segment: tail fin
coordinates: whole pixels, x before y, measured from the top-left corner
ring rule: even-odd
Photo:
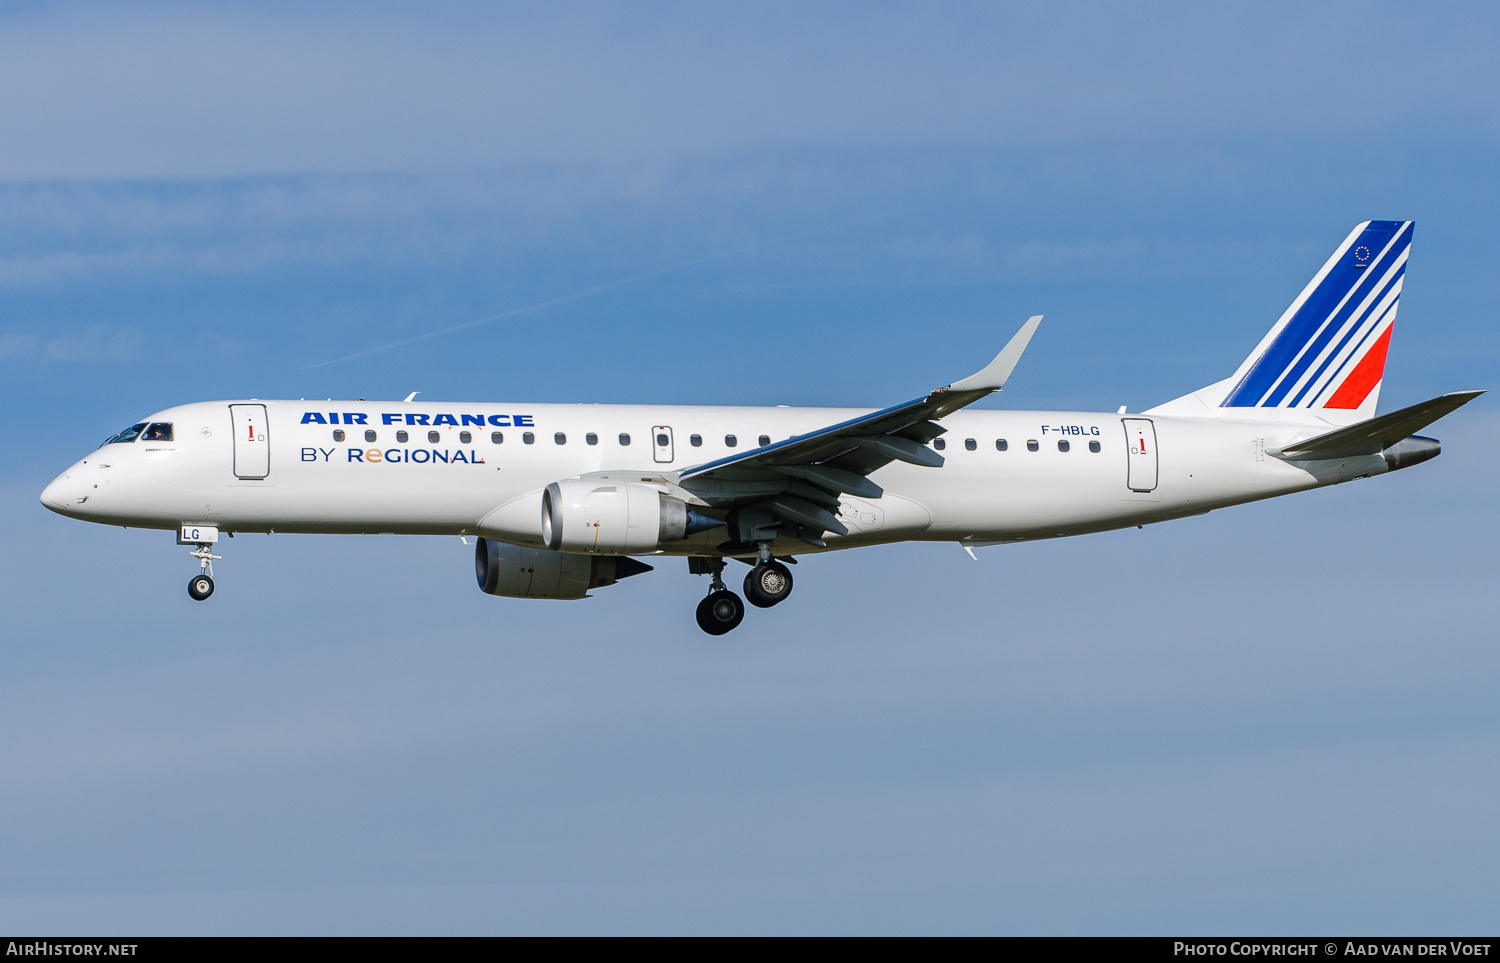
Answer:
[[[1412,221],[1368,221],[1356,226],[1230,379],[1181,399],[1219,410],[1213,414],[1251,413],[1250,409],[1299,410],[1311,418],[1335,424],[1350,424],[1373,417],[1378,399],[1392,327],[1396,315],[1414,226]]]

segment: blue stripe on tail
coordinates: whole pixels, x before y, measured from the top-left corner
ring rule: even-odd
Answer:
[[[1220,404],[1225,407],[1279,406],[1330,341],[1345,334],[1352,315],[1411,244],[1412,232],[1405,221],[1371,221],[1334,264],[1267,348]],[[1358,329],[1364,318],[1359,318],[1351,327]],[[1378,297],[1368,310],[1376,309]],[[1306,389],[1295,400],[1301,401]]]
[[[1402,264],[1372,300],[1368,308],[1354,324],[1348,325],[1340,342],[1327,356],[1313,376],[1309,378],[1289,404],[1296,407],[1306,398],[1310,400],[1318,395],[1326,385],[1339,375],[1353,357],[1354,353],[1345,356],[1339,371],[1335,371],[1332,378],[1324,380],[1324,376],[1329,366],[1339,359],[1340,353],[1354,337],[1363,331],[1366,338],[1375,328],[1366,328],[1366,323],[1378,311],[1385,297],[1404,275],[1406,265]],[[1320,343],[1316,343],[1304,358],[1317,356],[1326,340],[1320,337]],[[1355,307],[1362,301],[1366,292],[1361,291],[1350,302],[1350,306]],[[1340,330],[1341,320],[1328,327],[1329,334]],[[1295,382],[1297,375],[1293,374],[1291,381]]]

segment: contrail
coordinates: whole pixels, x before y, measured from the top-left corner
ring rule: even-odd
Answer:
[[[729,256],[725,253],[707,256],[680,264],[594,286],[544,301],[534,303],[456,325],[431,331],[379,346],[370,348],[337,358],[304,366],[304,370],[330,365],[375,354],[406,345],[500,320],[534,312],[693,267]]]
[[[688,269],[755,250],[763,246],[758,244],[735,250],[708,255],[667,267],[590,287],[564,295],[452,326],[431,331],[329,360],[303,366],[303,370],[326,366],[371,355],[425,340],[453,333],[489,323],[534,312]],[[824,228],[795,235],[783,239],[783,243],[823,235],[891,219],[913,212],[902,211],[870,217],[828,228]]]

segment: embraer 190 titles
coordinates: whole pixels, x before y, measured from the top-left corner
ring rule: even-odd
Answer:
[[[1042,319],[1031,317],[985,369],[911,401],[878,410],[771,407],[652,406],[386,402],[216,401],[173,407],[142,419],[58,476],[40,495],[44,506],[65,516],[106,524],[173,530],[201,564],[188,592],[199,601],[213,594],[212,563],[221,532],[393,533],[474,536],[476,581],[485,593],[509,597],[572,599],[652,568],[640,557],[683,556],[691,573],[711,575],[710,591],[697,608],[697,622],[712,635],[727,633],[743,620],[745,604],[723,579],[728,558],[749,564],[743,594],[754,606],[772,607],[789,597],[796,555],[908,540],[952,540],[967,548],[1140,525],[1398,470],[1438,455],[1439,443],[1417,432],[1483,392],[1454,392],[1382,416],[1375,413],[1413,232],[1411,221],[1370,221],[1357,225],[1231,377],[1138,414],[975,410],[971,404],[1002,389]]]

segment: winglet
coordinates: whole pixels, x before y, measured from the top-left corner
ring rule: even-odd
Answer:
[[[1038,315],[1028,319],[1010,341],[986,367],[973,375],[951,384],[940,390],[953,391],[997,391],[1002,389],[1044,316]]]

